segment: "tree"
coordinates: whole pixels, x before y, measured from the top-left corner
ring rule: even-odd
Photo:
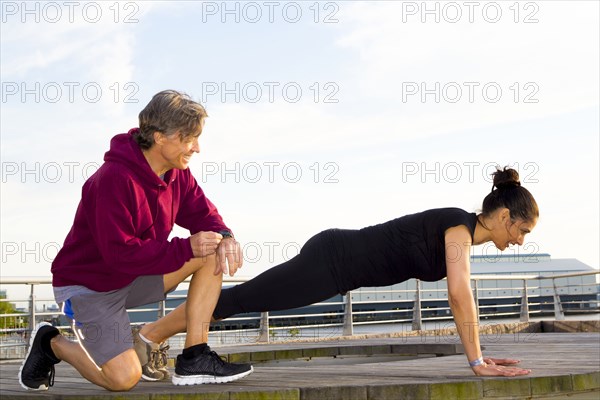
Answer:
[[[0,329],[4,330],[9,329],[20,328],[24,322],[24,318],[19,315],[14,316],[6,316],[0,317]],[[0,314],[19,314],[15,307],[13,303],[6,301],[6,294],[0,292]]]

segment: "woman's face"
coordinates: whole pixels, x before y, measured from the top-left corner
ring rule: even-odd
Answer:
[[[520,220],[522,219],[511,220],[509,210],[505,208],[498,210],[494,220],[494,225],[491,231],[492,240],[497,248],[502,251],[512,244],[523,245],[525,236],[533,230],[537,223],[537,218],[528,221]]]

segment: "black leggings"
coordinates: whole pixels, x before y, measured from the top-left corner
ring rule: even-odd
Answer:
[[[332,271],[331,260],[329,254],[330,248],[325,231],[312,237],[302,248],[299,254],[290,260],[268,270],[249,281],[231,288],[222,290],[218,303],[213,314],[215,319],[223,319],[241,313],[283,310],[305,306],[330,298],[339,293],[335,277]]]

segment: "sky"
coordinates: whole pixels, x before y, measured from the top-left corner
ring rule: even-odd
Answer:
[[[200,140],[201,152],[192,158],[190,170],[242,244],[246,263],[238,274],[250,277],[295,255],[302,244],[314,234],[330,227],[357,229],[430,208],[457,207],[476,213],[492,185],[490,175],[497,165],[515,167],[540,206],[540,220],[523,247],[505,250],[506,254],[550,253],[553,258],[575,258],[597,269],[599,262],[599,3],[595,1],[473,2],[412,1],[206,2],[194,1],[148,2],[1,2],[1,81],[0,150],[2,173],[0,200],[1,277],[50,276],[50,265],[70,228],[85,180],[100,166],[111,137],[137,126],[137,115],[155,93],[165,89],[183,90],[206,107],[209,116]],[[475,254],[498,254],[496,249],[485,245],[474,249]],[[22,296],[13,286],[1,285],[12,296]],[[177,227],[171,236],[187,237],[190,233]]]

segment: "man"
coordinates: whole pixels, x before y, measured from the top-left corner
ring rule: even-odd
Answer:
[[[241,249],[215,207],[206,197],[187,167],[191,156],[199,151],[198,141],[207,115],[203,107],[184,94],[169,90],[157,93],[139,115],[139,127],[113,138],[101,168],[85,182],[73,225],[52,265],[53,284],[56,300],[71,319],[77,342],[68,340],[55,328],[46,323],[39,324],[31,336],[29,352],[19,373],[20,385],[29,390],[46,390],[53,385],[54,365],[63,360],[75,367],[86,379],[109,390],[117,391],[133,389],[141,377],[147,380],[159,380],[168,376],[163,364],[157,363],[156,357],[164,357],[165,346],[151,339],[173,322],[188,326],[184,351],[177,358],[173,383],[180,385],[228,382],[250,374],[253,368],[247,364],[232,364],[225,362],[206,345],[212,313],[220,293],[223,273],[234,274],[242,265]],[[185,309],[180,308],[157,321],[134,330],[137,354],[133,347],[132,333],[126,309],[159,301],[191,274]],[[186,238],[167,239],[175,223],[189,230],[192,235]]]

